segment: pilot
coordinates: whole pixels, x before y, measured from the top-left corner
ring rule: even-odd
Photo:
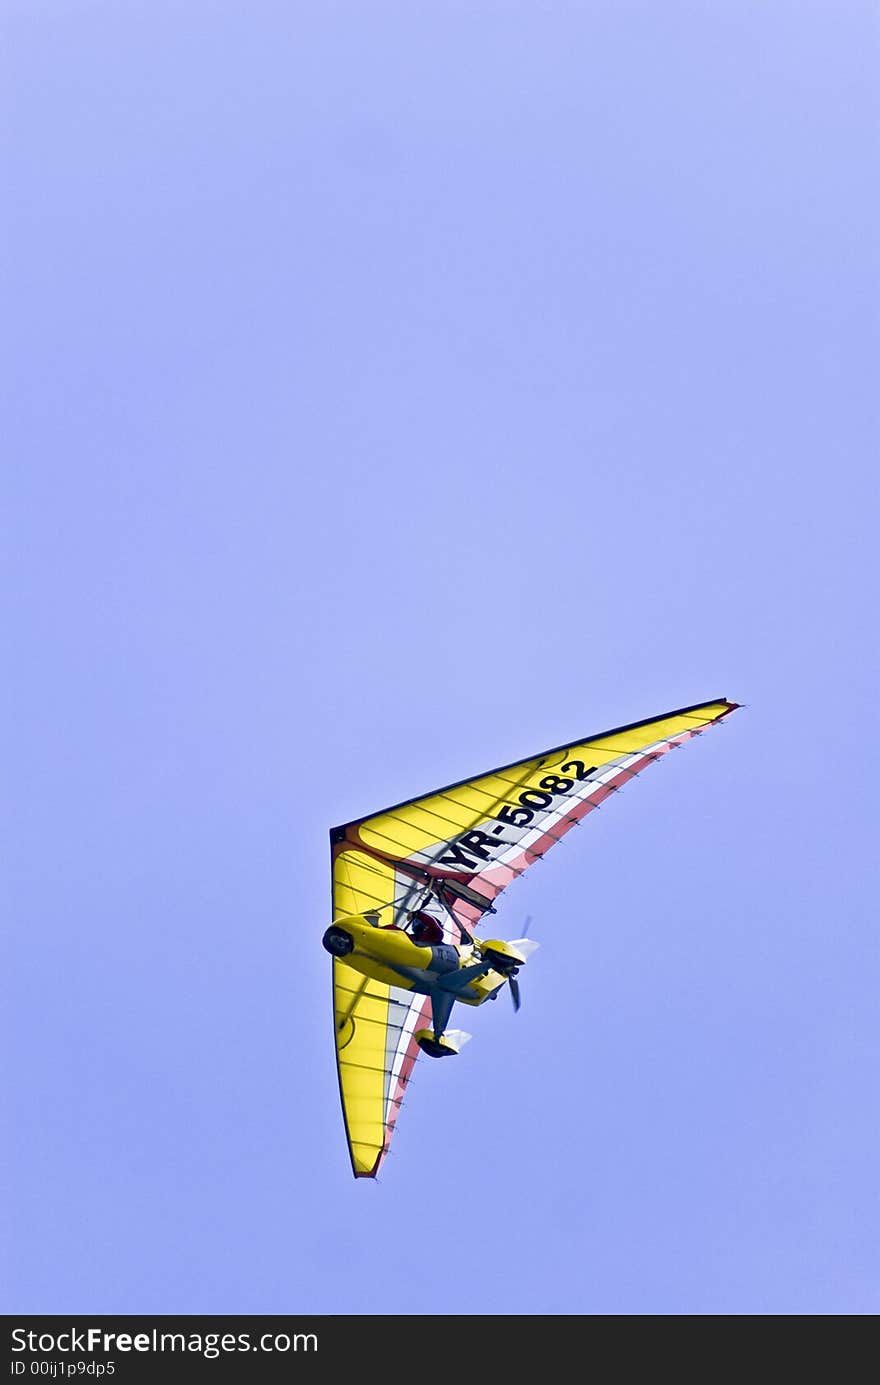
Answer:
[[[429,946],[438,944],[443,942],[443,928],[438,920],[425,911],[416,911],[411,916],[408,931],[413,941],[420,946]]]

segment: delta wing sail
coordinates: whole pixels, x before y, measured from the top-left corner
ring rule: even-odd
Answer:
[[[375,911],[382,925],[404,926],[414,911],[431,913],[453,943],[469,939],[503,890],[590,813],[649,765],[731,714],[739,704],[717,699],[573,741],[376,812],[331,830],[333,918]],[[430,1002],[426,996],[360,976],[333,959],[334,1018],[340,1091],[354,1175],[374,1178],[388,1149],[401,1101],[418,1052],[414,1033],[429,1022]]]

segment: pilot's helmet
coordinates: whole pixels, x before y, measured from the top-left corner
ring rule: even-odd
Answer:
[[[413,941],[420,945],[433,945],[443,942],[443,929],[438,920],[426,912],[418,910],[412,917],[409,930]]]

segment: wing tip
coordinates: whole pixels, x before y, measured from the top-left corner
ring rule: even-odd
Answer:
[[[378,1176],[379,1170],[384,1158],[388,1151],[387,1148],[383,1148],[379,1153],[374,1163],[371,1168],[357,1167],[352,1155],[352,1171],[355,1179],[365,1179],[376,1180]]]

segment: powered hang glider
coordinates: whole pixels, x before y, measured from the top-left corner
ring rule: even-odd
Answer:
[[[506,984],[519,1009],[517,973],[537,945],[530,940],[478,939],[475,933],[503,890],[585,816],[652,762],[730,715],[739,705],[720,698],[598,734],[459,782],[331,830],[333,922],[324,934],[323,945],[333,956],[333,1002],[339,1088],[354,1177],[375,1177],[389,1148],[402,1098],[420,1049],[435,1058],[457,1053],[469,1035],[446,1027],[455,1001],[475,1006],[496,997]]]

